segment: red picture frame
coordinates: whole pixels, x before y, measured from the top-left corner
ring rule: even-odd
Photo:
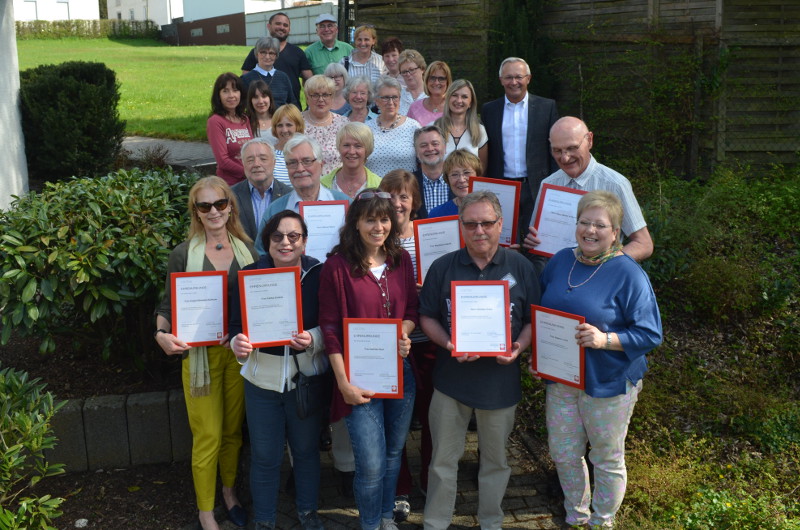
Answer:
[[[220,277],[222,297],[222,332],[217,332],[218,340],[196,341],[185,341],[190,347],[213,346],[220,345],[222,339],[228,332],[228,306],[227,302],[228,298],[227,285],[227,271],[198,271],[194,272],[178,272],[170,273],[171,317],[171,328],[175,336],[183,340],[178,334],[178,330],[180,326],[179,313],[176,302],[178,298],[177,293],[177,284],[181,278],[216,276]]]
[[[505,240],[501,234],[499,245],[507,247],[518,242],[518,222],[521,192],[521,182],[512,180],[487,178],[485,177],[471,177],[469,181],[469,193],[475,191],[475,183],[482,183],[491,184],[487,187],[477,186],[479,190],[487,189],[488,191],[492,191],[491,186],[502,186],[514,188],[515,197],[511,206],[512,212],[506,211],[507,203],[504,208],[504,201],[498,196],[503,213],[504,227],[511,225],[511,231],[510,238]]]
[[[507,280],[486,280],[482,281],[451,281],[451,341],[455,347],[451,354],[454,357],[460,357],[464,355],[474,356],[489,357],[506,356],[511,348],[512,340],[511,335],[510,312],[510,303],[509,286]],[[458,310],[457,295],[459,288],[466,286],[485,286],[489,287],[494,286],[502,289],[504,317],[504,339],[498,345],[497,349],[492,351],[470,351],[470,348],[460,349],[458,342]]]
[[[397,328],[395,347],[395,354],[397,361],[397,372],[398,380],[395,386],[394,392],[377,392],[372,396],[373,398],[396,399],[402,399],[404,390],[403,381],[403,359],[399,354],[399,341],[402,337],[402,319],[360,318],[343,318],[343,324],[344,350],[344,362],[347,378],[352,384],[351,373],[350,336],[350,326],[354,324],[368,324],[393,325]]]
[[[574,341],[574,325],[585,323],[585,317],[537,305],[531,305],[531,325],[532,339],[531,369],[537,373],[539,377],[552,381],[564,384],[581,390],[585,390],[585,348],[579,345],[579,369],[580,375],[578,381],[570,380],[562,378],[549,374],[539,372],[538,352],[537,343],[537,326],[536,315],[537,311],[546,313],[566,318],[570,321],[570,329],[565,332],[569,336],[569,340]]]
[[[246,293],[245,285],[247,277],[254,276],[266,276],[291,273],[294,276],[296,317],[297,329],[293,332],[295,335],[303,331],[302,299],[301,284],[301,272],[300,267],[278,267],[280,268],[244,270],[240,270],[238,274],[238,283],[240,295],[240,304],[242,324],[242,331],[250,340],[250,342],[254,348],[270,347],[275,346],[288,345],[291,341],[293,337],[271,341],[262,341],[254,342],[251,332],[250,326],[251,320],[248,315]]]

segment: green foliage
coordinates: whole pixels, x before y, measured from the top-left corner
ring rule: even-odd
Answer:
[[[0,367],[0,529],[51,528],[52,519],[60,515],[58,508],[64,499],[44,495],[40,497],[25,496],[25,493],[43,478],[63,473],[63,465],[49,463],[43,453],[57,444],[50,425],[53,415],[64,403],[55,404],[52,394],[44,390],[45,386],[37,379],[29,380],[27,373]]]
[[[715,321],[734,320],[772,313],[783,308],[796,292],[800,267],[797,253],[800,237],[789,212],[800,211],[800,169],[771,168],[758,175],[749,167],[718,168],[706,182],[666,178],[654,184],[638,182],[645,191],[640,195],[651,199],[643,202],[646,218],[653,234],[655,249],[653,257],[643,264],[660,296],[660,302],[667,307],[691,312],[697,317]]]
[[[769,410],[762,414],[757,415],[747,414],[738,418],[734,428],[743,435],[747,436],[757,442],[762,449],[774,453],[779,453],[786,450],[793,445],[800,449],[800,404],[795,404],[786,407],[782,407],[776,410]]]
[[[78,38],[86,39],[109,38],[129,38],[156,39],[161,34],[158,25],[152,21],[114,20],[102,19],[100,20],[69,20],[49,21],[45,20],[25,21],[16,21],[16,35],[18,40]]]
[[[745,528],[753,530],[774,530],[778,529],[791,530],[800,529],[800,519],[787,517],[787,512],[793,511],[796,515],[798,506],[788,506],[780,499],[769,493],[754,496],[742,491],[716,490],[704,487],[698,490],[689,506],[678,506],[670,516],[671,520],[678,523],[685,530],[707,530],[721,528]]]
[[[29,172],[32,176],[48,180],[56,180],[75,175],[92,176],[111,170],[121,147],[125,124],[119,118],[117,107],[120,96],[115,74],[102,63],[73,61],[55,65],[44,65],[20,72],[22,121]]]
[[[57,183],[48,183],[41,194],[33,193],[15,200],[8,211],[0,212],[0,305],[3,309],[1,342],[5,344],[13,332],[41,337],[40,351],[54,352],[56,334],[70,334],[80,341],[102,346],[104,358],[108,358],[112,351],[127,352],[136,358],[151,350],[152,311],[161,297],[169,251],[187,235],[186,203],[189,190],[197,175],[158,171],[122,170],[97,179],[77,178]]]

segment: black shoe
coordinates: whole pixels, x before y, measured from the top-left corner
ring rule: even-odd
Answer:
[[[345,498],[352,499],[354,498],[353,484],[354,480],[354,472],[339,472],[341,481],[342,494]]]
[[[247,511],[239,505],[235,505],[227,510],[228,518],[235,526],[240,527],[244,527],[247,525],[248,517]]]
[[[332,446],[331,432],[329,428],[325,428],[320,432],[319,449],[322,452],[326,452],[330,450]]]
[[[304,530],[325,530],[325,527],[317,512],[318,511],[308,511],[310,512],[299,513],[298,516],[301,527]]]
[[[413,431],[418,431],[422,430],[422,424],[415,414],[412,418],[410,426],[410,430]]]

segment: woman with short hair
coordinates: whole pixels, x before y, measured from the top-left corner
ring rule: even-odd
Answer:
[[[481,161],[472,153],[464,149],[458,149],[448,154],[443,165],[443,177],[448,184],[453,194],[454,198],[432,209],[429,213],[429,218],[444,217],[458,214],[462,200],[469,194],[469,178],[483,176]]]
[[[378,79],[381,75],[385,75],[387,71],[382,57],[373,50],[377,42],[377,33],[374,26],[361,25],[355,29],[354,34],[353,50],[349,56],[340,59],[339,64],[343,65],[350,76],[365,76],[373,82]]]
[[[360,76],[350,78],[345,86],[344,95],[350,107],[348,111],[343,114],[352,122],[359,122],[364,123],[374,119],[378,116],[370,107],[374,99],[374,95],[371,83],[367,77]]]
[[[291,187],[291,183],[285,163],[283,150],[287,142],[296,134],[304,134],[305,128],[305,123],[302,115],[296,106],[289,104],[279,107],[275,112],[272,119],[272,135],[276,138],[275,149],[275,167],[273,173],[274,178]]]
[[[375,151],[368,161],[366,166],[372,171],[381,176],[395,169],[402,169],[413,172],[417,164],[413,138],[415,130],[419,128],[419,123],[399,113],[399,106],[401,87],[395,79],[387,76],[383,76],[375,83],[376,101],[381,113],[375,120],[366,123],[373,132],[375,144]]]
[[[393,77],[399,81],[401,86],[405,87],[405,81],[403,77],[400,73],[400,65],[399,60],[400,54],[405,50],[402,41],[396,37],[388,37],[381,45],[380,52],[386,67],[386,75]]]
[[[416,101],[426,97],[423,75],[427,66],[424,57],[417,51],[413,49],[407,49],[400,53],[398,60],[399,66],[399,73],[404,81],[402,89],[399,112],[403,115],[407,115],[410,106]]]
[[[372,131],[364,123],[352,122],[341,128],[337,134],[337,145],[342,161],[341,167],[322,177],[321,184],[330,189],[342,192],[352,199],[362,190],[368,187],[373,188],[378,186],[381,181],[380,177],[365,167],[366,159],[373,153],[374,144]]]
[[[323,151],[323,174],[329,173],[341,165],[341,159],[336,146],[336,136],[339,130],[350,121],[347,118],[331,111],[332,102],[335,91],[335,84],[332,79],[323,75],[314,75],[305,82],[304,89],[308,106],[307,110],[302,113],[305,124],[306,134],[318,142]]]
[[[249,84],[260,79],[269,85],[275,102],[276,107],[289,103],[299,106],[292,88],[291,81],[287,74],[275,68],[274,65],[280,53],[280,41],[274,37],[266,36],[258,39],[255,45],[254,50],[258,63],[253,70],[245,74],[242,78],[245,88],[249,88]]]
[[[348,73],[342,65],[338,63],[331,63],[325,68],[324,75],[334,81],[334,95],[332,99],[331,106],[332,112],[342,115],[345,115],[350,108],[344,93],[344,89],[349,79]]]

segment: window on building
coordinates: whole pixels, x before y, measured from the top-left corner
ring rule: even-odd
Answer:
[[[190,30],[190,35],[193,37],[202,37],[203,35],[203,29],[201,28],[194,28]]]
[[[217,25],[216,30],[217,30],[217,34],[230,33],[230,28],[229,24],[220,24],[222,25]]]
[[[135,19],[134,9],[132,7],[129,11],[129,17],[131,21],[134,21]]]

